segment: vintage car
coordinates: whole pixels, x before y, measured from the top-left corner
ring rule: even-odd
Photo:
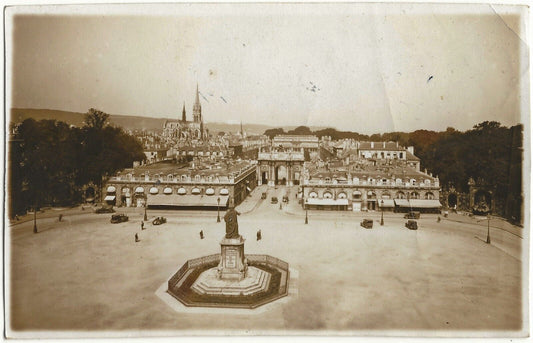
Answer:
[[[411,211],[404,215],[404,219],[419,219],[420,217],[420,212],[418,211]]]
[[[277,204],[278,202],[278,198],[276,197],[272,197],[271,200],[271,204]]]
[[[411,230],[417,230],[418,228],[417,221],[413,220],[409,220],[405,223],[405,227]]]
[[[167,219],[164,217],[157,217],[153,220],[152,224],[155,225],[159,225],[163,224],[167,222]]]
[[[101,207],[96,209],[95,212],[96,213],[100,214],[103,213],[114,213],[115,211],[112,206],[103,206]]]
[[[284,195],[282,199],[282,200],[284,203],[288,203],[289,202],[289,198],[288,195]]]
[[[124,214],[113,214],[111,218],[111,223],[119,223],[128,221],[128,216]]]
[[[363,219],[363,221],[359,224],[363,227],[367,229],[372,229],[373,225],[373,220],[371,219]]]
[[[261,195],[261,199],[266,199],[267,197],[267,193],[265,192],[264,191]]]

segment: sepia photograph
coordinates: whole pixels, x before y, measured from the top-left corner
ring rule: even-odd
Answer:
[[[529,6],[517,4],[397,3],[192,3],[13,5],[4,7],[5,100],[4,309],[6,338],[132,338],[202,336],[321,336],[449,338],[529,338],[530,104]]]

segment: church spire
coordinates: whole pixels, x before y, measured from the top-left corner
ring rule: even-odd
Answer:
[[[198,104],[199,106],[199,93],[198,84],[197,82],[196,96],[195,101],[195,105]]]
[[[186,114],[185,103],[183,104],[182,115],[182,121],[185,122],[186,120]]]
[[[201,112],[201,106],[199,98],[199,96],[198,83],[197,85],[196,96],[194,105],[193,106],[193,118],[194,122],[198,123],[203,122]]]

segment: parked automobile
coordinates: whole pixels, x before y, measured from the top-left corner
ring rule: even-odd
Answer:
[[[276,197],[272,197],[271,200],[271,204],[277,204],[278,202],[278,198]]]
[[[417,230],[418,228],[417,221],[413,220],[409,220],[405,223],[405,227],[411,230]]]
[[[111,218],[111,223],[118,223],[125,222],[129,220],[128,216],[124,214],[113,214]]]
[[[95,212],[96,213],[100,214],[101,213],[114,213],[115,211],[112,206],[103,206],[101,207],[96,209]]]
[[[363,221],[359,224],[363,227],[367,229],[372,229],[373,225],[373,220],[371,219],[363,219]]]
[[[266,199],[267,197],[267,193],[265,192],[263,192],[261,196],[261,199]]]
[[[420,212],[418,211],[411,211],[404,215],[404,219],[419,219],[420,217]]]
[[[167,222],[167,219],[164,217],[157,217],[153,220],[152,224],[155,225],[159,225],[163,224]]]
[[[282,200],[284,203],[288,203],[289,202],[289,198],[288,195],[284,195],[282,199]]]

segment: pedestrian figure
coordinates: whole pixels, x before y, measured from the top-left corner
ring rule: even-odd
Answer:
[[[438,224],[441,220],[440,216],[438,216],[437,220]]]
[[[59,222],[63,221],[62,220],[63,215],[61,214],[59,214]]]
[[[199,234],[200,234],[200,238],[203,239],[204,239],[204,234],[202,229]]]
[[[258,230],[256,235],[257,237],[257,241],[261,240],[262,238],[261,230]]]
[[[141,221],[141,230],[144,230],[144,221]]]
[[[280,209],[281,211],[282,207],[282,203],[280,202],[279,210]]]
[[[136,232],[135,237],[135,242],[139,242],[140,241],[138,237],[138,235]]]

